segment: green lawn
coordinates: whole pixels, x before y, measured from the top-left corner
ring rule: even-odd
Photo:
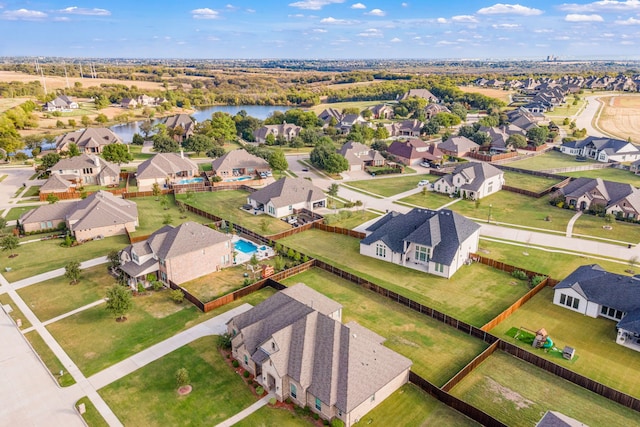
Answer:
[[[120,250],[130,243],[125,235],[120,235],[86,243],[75,247],[65,248],[60,246],[62,239],[55,239],[24,244],[19,246],[15,251],[19,256],[9,259],[6,252],[0,254],[3,258],[3,267],[10,267],[12,271],[3,273],[4,277],[11,282],[63,267],[71,260],[82,261],[104,256],[111,250]]]
[[[177,305],[170,299],[168,291],[154,292],[149,295],[134,298],[134,307],[127,315],[127,322],[117,323],[103,305],[86,310],[46,326],[48,329],[86,376],[94,374],[105,368],[172,336],[181,331],[246,302],[252,304],[260,302],[273,294],[273,289],[267,288],[205,314],[186,301],[181,305]]]
[[[72,385],[76,383],[72,376],[68,372],[64,366],[45,342],[37,331],[34,330],[24,335],[25,336],[44,364],[58,382],[60,386],[65,387]],[[59,375],[60,371],[64,371],[62,376]]]
[[[362,224],[380,216],[376,213],[360,209],[361,210],[354,211],[346,210],[340,211],[336,214],[323,214],[325,219],[325,223],[329,225],[343,228],[352,229]]]
[[[575,222],[573,229],[573,233],[599,237],[637,244],[640,240],[640,224],[627,223],[622,221],[615,221],[611,223],[607,223],[604,218],[588,214],[584,214]],[[604,229],[603,226],[610,226],[612,229]]]
[[[584,99],[579,99],[574,106],[573,103],[575,98],[571,97],[567,97],[566,103],[559,106],[555,107],[553,111],[548,111],[543,114],[549,119],[556,122],[556,124],[560,124],[564,118],[568,117],[570,118],[578,112],[585,102]]]
[[[254,215],[241,209],[241,206],[247,203],[248,192],[240,190],[193,193],[191,201],[187,201],[187,194],[179,195],[177,199],[183,201],[193,206],[218,216],[235,224],[240,225],[260,234],[266,235],[275,234],[291,228],[291,226],[285,222],[265,214],[263,215]]]
[[[208,336],[199,339],[149,364],[100,390],[100,394],[124,425],[139,426],[195,425],[193,426],[215,425],[234,415],[252,404],[256,399],[244,382],[225,362],[222,355],[216,350],[216,336]],[[188,396],[178,396],[177,391],[175,373],[179,368],[186,368],[189,373],[193,390]]]
[[[96,301],[105,297],[107,289],[117,282],[108,274],[106,265],[99,265],[82,271],[79,283],[75,285],[71,285],[66,277],[62,276],[23,288],[17,291],[20,296],[42,322]]]
[[[359,240],[351,237],[314,230],[310,230],[278,241],[287,246],[292,247],[306,254],[328,262],[414,300],[477,326],[483,325],[509,306],[528,291],[528,284],[517,280],[508,274],[477,263],[460,268],[450,280],[416,270],[372,258],[359,254]]]
[[[443,385],[487,346],[483,341],[476,339],[443,324],[393,302],[370,291],[361,288],[320,269],[313,269],[283,281],[284,284],[291,285],[302,282],[343,305],[342,314],[343,324],[354,320],[387,339],[384,345],[414,361],[412,370],[437,385]]]
[[[420,174],[422,175],[399,176],[391,178],[385,177],[372,178],[372,179],[356,181],[349,181],[344,184],[385,197],[389,197],[416,188],[419,181],[426,179],[429,179],[432,183],[436,178],[427,174]]]
[[[590,426],[623,426],[638,425],[640,413],[624,407],[505,353],[497,351],[470,374],[452,390],[452,394],[481,409],[510,426],[534,426],[546,411],[551,410],[560,412]]]
[[[22,197],[31,197],[38,196],[39,194],[40,186],[29,186],[27,190],[23,195]]]
[[[504,171],[505,185],[519,188],[525,190],[536,192],[540,192],[560,182],[562,180],[531,175],[509,171]]]
[[[366,108],[390,101],[385,101],[381,100],[379,101],[358,101],[330,103],[324,103],[316,105],[310,108],[310,110],[317,114],[321,112],[326,109],[333,108],[341,111],[346,108],[356,108],[360,110],[360,111]]]
[[[610,181],[626,183],[630,184],[636,187],[640,187],[640,176],[634,174],[628,171],[614,168],[606,168],[604,169],[599,169],[584,171],[567,173],[563,175],[574,177],[601,178],[601,179]]]
[[[188,221],[205,224],[211,221],[203,217],[187,211],[183,214],[179,211],[175,201],[174,195],[170,194],[161,197],[157,202],[154,196],[128,199],[136,203],[138,209],[139,219],[139,224],[132,236],[146,236],[163,227],[166,214],[171,217],[171,225],[176,226]],[[164,209],[161,204],[162,197],[168,198],[168,209]]]
[[[420,192],[404,198],[400,199],[399,202],[422,207],[430,209],[437,209],[454,200],[447,195],[431,191],[427,191],[425,192]]]
[[[142,146],[140,145],[129,144],[128,147],[129,147],[129,151],[132,155],[135,161],[136,160],[141,160],[143,161],[154,156],[155,153],[142,153]]]
[[[616,344],[616,322],[602,318],[592,318],[563,308],[553,304],[553,288],[545,288],[531,300],[495,328],[491,332],[500,338],[523,347],[543,357],[553,360],[554,362],[616,389],[640,398],[640,385],[635,376],[629,374],[629,367],[640,366],[640,353]],[[560,357],[554,357],[510,337],[504,334],[512,327],[522,326],[535,331],[544,326],[554,343],[560,350],[566,345],[576,348],[577,359],[568,361]]]
[[[19,318],[22,322],[22,327],[19,329],[24,329],[28,328],[32,326],[28,319],[24,315],[21,311],[16,305],[13,300],[8,294],[5,293],[0,295],[0,305],[10,305],[12,310],[9,315],[15,322]]]
[[[479,424],[435,399],[412,384],[406,384],[361,419],[355,426],[366,426],[383,427],[392,426],[403,427],[426,426],[449,426],[453,427],[464,426],[478,426]]]
[[[583,166],[589,163],[597,163],[592,160],[588,160],[585,162],[579,162],[575,160],[575,156],[567,155],[554,150],[550,150],[541,155],[536,156],[532,156],[529,158],[508,163],[507,165],[511,167],[538,171],[559,168],[579,166]]]
[[[534,198],[515,193],[509,192],[503,190],[481,199],[478,208],[474,201],[462,200],[450,206],[450,209],[465,216],[487,221],[491,210],[491,221],[494,221],[523,226],[564,232],[569,221],[576,211],[557,208],[548,203],[549,197]],[[546,221],[547,216],[551,216],[551,221]]]
[[[76,404],[76,408],[81,404],[85,405],[85,412],[82,416],[84,420],[89,427],[107,427],[109,426],[102,416],[97,410],[91,401],[86,397],[82,397]]]
[[[310,427],[315,425],[310,419],[297,414],[285,408],[279,408],[267,405],[235,424],[234,427]]]

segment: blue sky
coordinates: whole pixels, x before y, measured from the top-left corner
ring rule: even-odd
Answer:
[[[543,0],[512,3],[478,0],[409,0],[405,1],[291,0],[168,1],[164,0],[24,1],[0,0],[0,56],[126,57],[133,58],[388,58],[540,59],[552,54],[564,59],[640,59],[640,0],[608,0],[567,2]]]

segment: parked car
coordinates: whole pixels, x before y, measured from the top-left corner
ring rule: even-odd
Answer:
[[[425,186],[429,185],[429,181],[427,180],[421,180],[420,182],[419,180],[418,186]]]
[[[424,161],[419,164],[420,166],[430,168],[431,166],[430,162]]]

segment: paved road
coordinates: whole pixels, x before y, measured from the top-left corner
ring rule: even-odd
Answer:
[[[597,114],[598,116],[602,104],[599,98],[604,95],[595,95],[586,97],[586,105],[575,118],[576,125],[579,130],[583,128],[587,130],[587,135],[591,136],[608,137],[612,137],[593,125],[594,119],[595,118],[597,123]]]

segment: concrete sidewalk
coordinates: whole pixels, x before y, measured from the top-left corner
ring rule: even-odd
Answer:
[[[61,268],[54,270],[14,282],[9,285],[14,289],[20,289],[24,287],[54,278],[58,277],[63,276],[65,272],[65,268]],[[104,256],[85,261],[80,264],[80,268],[84,269],[107,263],[108,261],[107,257]]]
[[[244,419],[266,405],[272,397],[276,397],[271,393],[265,396],[247,408],[237,414],[218,424],[216,427],[230,427],[234,425],[240,421]]]

